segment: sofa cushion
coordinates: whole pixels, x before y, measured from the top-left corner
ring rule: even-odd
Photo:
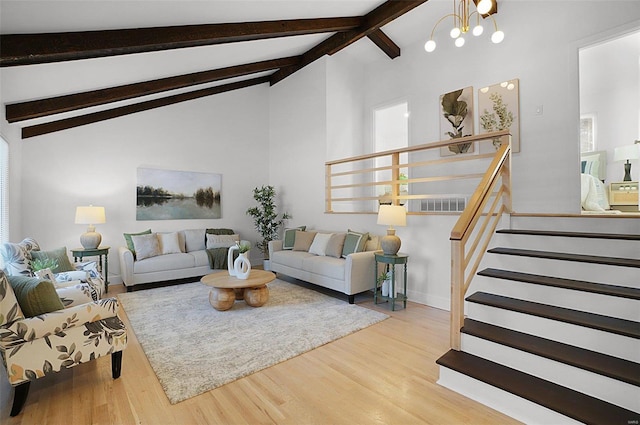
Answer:
[[[74,271],[75,269],[68,257],[66,247],[61,247],[53,250],[43,251],[31,251],[32,260],[54,260],[58,265],[54,267],[50,270],[54,273],[59,273],[63,272]]]
[[[64,309],[64,306],[57,293],[54,284],[47,280],[23,276],[10,276],[8,279],[18,302],[20,308],[26,317],[31,317],[55,311]]]
[[[310,257],[315,257],[315,255],[309,253],[304,251],[277,251],[272,254],[271,261],[272,263],[276,263],[293,268],[298,269],[302,269],[303,260]]]
[[[187,229],[189,230],[184,230],[186,246],[186,252],[197,251],[204,250],[206,241],[205,236],[205,229]]]
[[[339,280],[345,280],[345,260],[332,257],[322,256],[311,256],[303,259],[302,266],[302,270],[312,273],[328,277]]]
[[[288,228],[284,230],[283,240],[283,244],[282,249],[287,250],[292,250],[294,246],[295,240],[295,236],[296,230],[298,230],[302,231],[306,230],[306,226],[298,226],[300,227],[292,228]]]
[[[356,232],[349,230],[346,236],[342,253],[343,258],[352,253],[360,252],[364,251],[364,248],[369,237],[369,233],[362,233]]]
[[[293,251],[308,251],[311,245],[316,234],[316,232],[312,232],[302,231],[297,230],[296,233]]]
[[[309,253],[321,256],[326,256],[326,249],[330,239],[332,235],[331,233],[316,233],[312,243],[308,251]]]
[[[209,260],[206,249],[201,251],[193,251],[188,254],[192,255],[194,258],[194,263],[195,267],[208,266],[210,265]]]
[[[161,254],[179,253],[183,252],[180,242],[178,232],[170,232],[168,233],[157,233]]]
[[[156,234],[147,234],[143,235],[132,236],[132,240],[136,251],[137,260],[142,260],[144,259],[161,255],[160,245]]]
[[[341,257],[346,236],[346,233],[335,233],[330,235],[331,236],[328,242],[327,246],[325,250],[325,254],[332,257],[339,258]]]
[[[123,233],[124,238],[126,242],[127,247],[133,254],[134,259],[136,258],[136,254],[134,245],[132,240],[132,236],[142,235],[146,234],[150,234],[152,233],[151,229],[147,229],[147,230],[141,232],[135,233]]]
[[[146,273],[189,268],[195,267],[195,257],[190,253],[180,253],[178,254],[170,254],[152,257],[139,260],[134,263],[134,273]]]

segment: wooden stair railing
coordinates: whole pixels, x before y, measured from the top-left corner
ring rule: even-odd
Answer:
[[[461,330],[464,320],[464,297],[478,268],[483,255],[503,214],[512,212],[511,195],[511,137],[506,130],[500,133],[503,142],[490,165],[451,232],[451,310],[450,347],[458,352],[461,348]]]

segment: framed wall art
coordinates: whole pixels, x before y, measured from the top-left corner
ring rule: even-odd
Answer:
[[[446,140],[469,136],[474,134],[473,103],[473,87],[466,87],[466,88],[446,93],[440,96],[440,140]],[[440,152],[441,156],[449,156],[459,154],[474,152],[474,143],[465,143],[465,144],[455,145],[440,148]]]
[[[497,131],[509,128],[512,136],[512,152],[520,152],[519,113],[519,79],[514,79],[478,89],[478,103],[480,134]],[[480,152],[486,152],[495,151],[500,145],[500,140],[494,140],[491,144],[487,143],[481,143]]]
[[[221,174],[157,169],[139,167],[137,171],[136,206],[136,220],[206,219],[216,219],[221,218]]]

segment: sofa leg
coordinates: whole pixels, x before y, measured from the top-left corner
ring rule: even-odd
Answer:
[[[119,352],[114,352],[111,354],[112,366],[112,375],[113,379],[117,379],[119,378],[121,373],[122,357],[122,351],[117,351]]]
[[[354,304],[355,302],[355,295],[348,295],[348,298],[349,304]]]
[[[17,416],[21,411],[26,401],[28,394],[31,382],[27,381],[15,387],[13,405],[10,414],[11,417]]]

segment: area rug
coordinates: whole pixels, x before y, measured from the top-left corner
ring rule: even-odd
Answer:
[[[190,398],[293,357],[386,319],[386,315],[277,279],[269,284],[270,298],[264,306],[257,308],[249,307],[242,301],[237,301],[232,309],[222,312],[213,309],[207,300],[210,288],[199,283],[186,284],[120,294],[118,296],[136,335],[171,404]]]

